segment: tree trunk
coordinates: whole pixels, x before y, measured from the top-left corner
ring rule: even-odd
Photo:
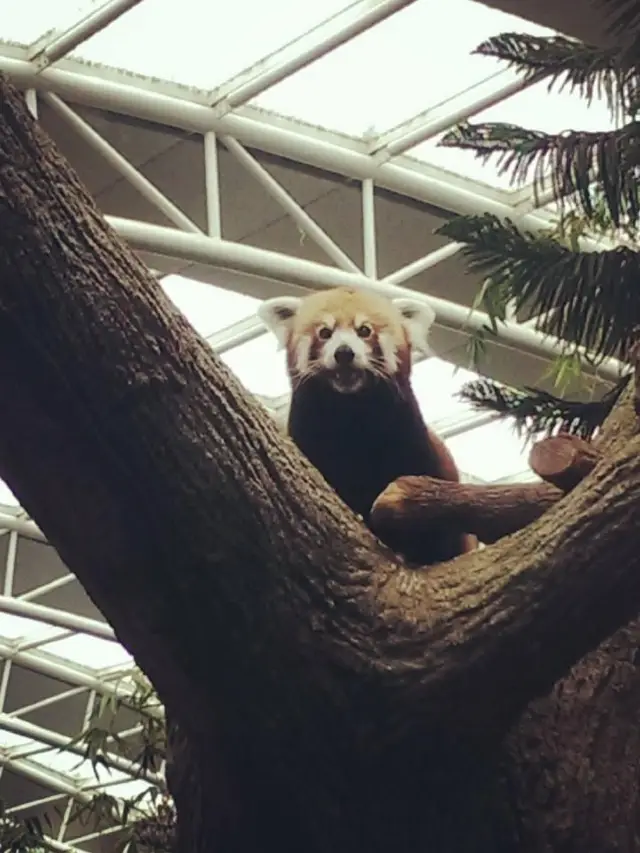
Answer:
[[[623,397],[603,441],[604,457],[583,483],[530,526],[478,552],[420,573],[405,569],[350,513],[180,316],[145,269],[106,224],[73,172],[31,118],[14,88],[0,80],[0,393],[6,402],[0,426],[0,472],[77,576],[153,683],[176,720],[170,774],[185,851],[384,853],[449,853],[638,850],[636,769],[640,760],[634,699],[640,685],[634,659],[639,627],[618,630],[640,611],[640,564],[636,528],[640,520],[640,446],[630,392]]]

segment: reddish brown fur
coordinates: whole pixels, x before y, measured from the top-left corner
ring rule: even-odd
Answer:
[[[386,298],[355,291],[334,290],[314,294],[303,300],[292,323],[287,343],[287,361],[292,382],[292,400],[288,427],[291,437],[347,504],[367,522],[373,501],[388,484],[402,475],[426,475],[459,482],[458,469],[444,442],[425,425],[410,384],[411,360],[410,338],[397,311]],[[384,380],[369,381],[365,389],[351,394],[341,394],[332,389],[322,374],[310,378],[297,372],[300,340],[305,340],[311,361],[322,353],[323,342],[318,336],[319,329],[329,322],[337,328],[352,328],[365,321],[373,331],[367,343],[373,351],[383,341],[391,343],[397,359],[395,372]],[[476,547],[475,539],[460,531],[441,528],[420,536],[418,541],[403,544],[402,551],[411,563],[426,564],[445,560]]]

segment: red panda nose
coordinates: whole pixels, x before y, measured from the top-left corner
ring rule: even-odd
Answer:
[[[342,344],[335,350],[334,357],[335,361],[338,366],[343,367],[350,365],[353,361],[355,357],[355,353],[348,345]]]

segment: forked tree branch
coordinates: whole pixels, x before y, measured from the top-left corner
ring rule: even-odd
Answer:
[[[532,526],[480,552],[422,573],[403,569],[343,505],[170,304],[157,283],[107,225],[74,173],[33,121],[12,85],[0,82],[0,393],[7,402],[0,425],[0,472],[75,573],[188,731],[210,741],[213,729],[222,733],[221,753],[250,761],[257,754],[295,799],[295,778],[325,764],[329,752],[348,748],[357,708],[371,716],[350,750],[414,740],[415,732],[506,725],[529,699],[548,686],[589,649],[640,609],[640,566],[635,529],[640,518],[640,440],[626,436],[589,479]],[[613,568],[607,564],[613,542],[623,558]],[[306,814],[314,807],[301,796],[295,807]]]

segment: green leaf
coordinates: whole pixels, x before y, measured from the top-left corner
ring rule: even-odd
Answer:
[[[612,116],[622,112],[630,114],[640,88],[640,73],[637,67],[622,55],[617,47],[598,47],[560,36],[544,37],[518,33],[506,32],[491,38],[480,44],[474,53],[502,60],[522,74],[525,80],[549,79],[549,92],[558,84],[558,92],[567,89],[576,93],[590,104],[594,99],[605,100]]]
[[[636,0],[598,0],[598,4],[609,19],[606,35],[610,36],[620,56],[620,61],[630,65],[640,66],[640,7]]]
[[[631,376],[626,376],[600,399],[586,402],[564,399],[536,388],[527,387],[523,389],[510,388],[488,379],[475,380],[465,384],[457,395],[478,410],[492,411],[505,418],[512,420],[518,433],[530,439],[536,439],[552,435],[561,431],[571,433],[588,440],[593,438],[628,384]]]
[[[546,314],[543,330],[564,340],[574,346],[580,345],[591,351],[596,361],[606,356],[621,357],[633,337],[633,328],[640,325],[640,255],[626,246],[600,252],[574,252],[548,236],[536,236],[519,230],[509,221],[502,222],[493,215],[454,217],[439,228],[437,233],[462,244],[469,271],[508,283],[507,293],[518,311],[526,308],[536,314]]]
[[[556,199],[560,201],[569,195],[581,207],[587,217],[595,216],[592,184],[599,186],[613,222],[618,226],[624,218],[635,223],[640,215],[640,191],[636,174],[640,163],[640,122],[632,121],[617,131],[593,133],[569,131],[563,134],[553,135],[500,123],[471,124],[463,123],[445,135],[439,144],[445,147],[454,147],[473,151],[478,158],[485,162],[495,155],[499,174],[511,173],[511,182],[523,184],[532,181],[535,196],[550,186]]]

